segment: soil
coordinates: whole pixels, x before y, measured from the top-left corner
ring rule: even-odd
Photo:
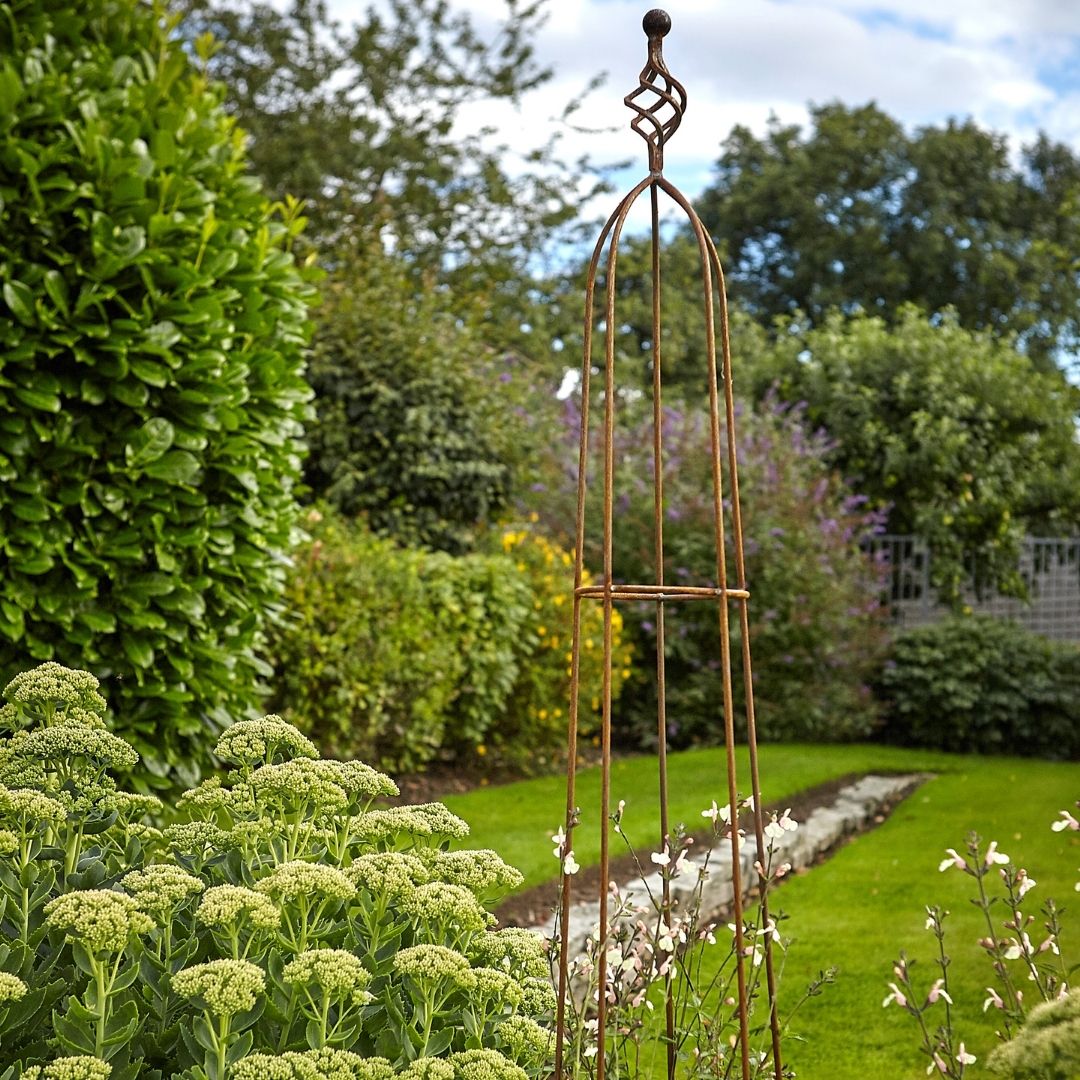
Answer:
[[[450,794],[462,794],[476,787],[508,782],[520,778],[509,774],[490,773],[481,777],[447,766],[434,766],[426,773],[397,778],[402,804],[431,802]],[[501,926],[537,926],[546,923],[558,905],[559,881],[553,880],[507,898],[495,909]],[[766,813],[780,812],[789,807],[795,820],[805,820],[812,811],[832,804],[840,791],[866,774],[852,772],[806,790],[777,803],[765,805]],[[610,877],[623,885],[637,877],[637,862],[647,866],[651,849],[642,847],[633,855],[627,853],[610,860]],[[574,894],[579,897],[597,896],[600,879],[599,866],[583,867],[574,878]],[[883,805],[865,831],[884,822],[895,807],[923,782],[920,777]],[[847,835],[817,859],[815,866],[826,860],[841,846],[851,841],[857,833]],[[798,874],[807,873],[809,868],[803,868]]]

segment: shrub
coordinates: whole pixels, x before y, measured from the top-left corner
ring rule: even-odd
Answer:
[[[829,473],[824,460],[828,445],[821,435],[807,435],[797,411],[777,408],[759,412],[740,411],[738,447],[749,589],[755,695],[761,740],[863,738],[876,724],[876,707],[867,684],[878,666],[884,639],[880,576],[859,548],[860,539],[876,527],[877,519]],[[710,437],[705,412],[668,406],[664,411],[665,580],[683,585],[715,584]],[[686,602],[666,607],[667,734],[672,745],[714,743],[723,740],[719,639],[716,605]],[[652,425],[651,407],[621,401],[616,426],[614,539],[614,576],[626,582],[654,582]],[[546,489],[536,500],[543,527],[556,536],[572,528],[576,494],[576,450],[579,410],[568,400],[561,440],[552,440]],[[621,704],[626,729],[642,746],[656,744],[655,680],[643,672]],[[655,604],[623,606],[629,637],[639,657],[656,655]],[[595,566],[601,558],[599,477],[590,475],[586,556]],[[733,649],[736,670],[740,650],[735,617]],[[734,562],[728,555],[729,574],[734,581]]]
[[[459,553],[473,547],[479,530],[506,504],[519,443],[510,433],[510,411],[493,355],[475,332],[448,313],[445,298],[431,285],[418,288],[405,263],[369,246],[360,259],[347,259],[327,284],[313,350],[311,378],[316,394],[317,419],[310,432],[311,452],[304,475],[314,493],[348,516],[364,514],[374,532],[394,536],[404,542]]]
[[[467,1080],[478,1062],[505,1080],[548,1075],[552,995],[543,943],[525,930],[496,931],[484,905],[522,881],[494,852],[447,852],[448,844],[467,835],[469,827],[440,804],[400,807],[380,805],[398,792],[390,778],[357,761],[320,760],[307,737],[275,716],[237,722],[221,736],[215,751],[230,769],[179,797],[162,832],[148,822],[163,809],[158,799],[122,792],[110,772],[136,758],[126,743],[105,730],[92,676],[51,665],[22,677],[2,718],[14,733],[0,741],[0,903],[5,944],[0,948],[0,1067],[48,1077],[155,1078],[219,1080],[277,1076],[387,1080],[399,1069],[407,1076]]]
[[[373,535],[362,522],[349,524],[316,511],[309,518],[314,539],[298,551],[287,594],[291,614],[274,632],[273,646],[277,662],[275,703],[336,752],[360,755],[392,769],[418,770],[437,759],[541,769],[559,759],[565,747],[572,581],[570,555],[527,528],[504,531],[500,551],[459,556],[406,547]],[[583,733],[595,733],[602,672],[593,652],[583,665]],[[613,692],[618,693],[630,655],[621,647]],[[601,641],[599,616],[594,610],[584,624],[592,640]]]
[[[491,730],[490,741],[500,759],[520,769],[540,768],[565,759],[571,672],[573,620],[573,559],[571,553],[536,530],[534,519],[522,527],[503,530],[500,544],[527,585],[531,602],[530,622],[514,644],[520,658],[518,674],[502,715]],[[580,739],[594,739],[600,730],[604,665],[602,606],[589,601],[581,607],[581,633],[578,730]],[[622,614],[614,609],[612,617],[613,656],[612,697],[616,702],[633,670],[633,649],[624,639]],[[588,571],[583,573],[583,586],[595,583]]]
[[[985,616],[957,616],[898,634],[879,684],[887,715],[886,737],[895,742],[959,752],[1008,753],[1070,759],[1080,753],[1080,651],[1074,645],[1053,642],[1014,623]]]
[[[216,729],[253,709],[261,694],[263,625],[279,602],[284,577],[280,552],[289,544],[307,389],[301,376],[307,289],[288,249],[301,224],[293,208],[281,219],[246,172],[242,136],[220,106],[220,95],[192,66],[159,7],[130,0],[28,0],[0,24],[0,199],[2,203],[0,337],[0,533],[5,548],[0,586],[0,677],[9,678],[32,658],[84,663],[111,683],[127,737],[140,749],[152,784],[173,770],[190,782],[206,759]]]

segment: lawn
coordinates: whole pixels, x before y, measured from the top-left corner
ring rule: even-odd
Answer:
[[[772,801],[845,773],[875,770],[933,770],[937,775],[896,810],[883,826],[850,842],[827,863],[784,884],[776,902],[791,919],[785,924],[791,943],[784,975],[782,1000],[792,1000],[818,971],[832,964],[840,968],[836,983],[800,1013],[794,1027],[807,1041],[788,1043],[788,1055],[801,1080],[917,1080],[925,1075],[925,1060],[918,1055],[915,1022],[894,1006],[882,1008],[892,963],[901,948],[920,960],[917,976],[930,982],[933,939],[925,929],[925,905],[939,902],[951,910],[950,952],[957,1020],[968,1046],[983,1062],[993,1043],[993,1017],[980,1011],[991,972],[975,941],[986,932],[979,913],[968,901],[973,880],[955,870],[942,874],[936,869],[946,847],[959,847],[971,828],[992,839],[1039,882],[1031,897],[1031,914],[1050,894],[1067,904],[1080,873],[1080,833],[1052,833],[1049,823],[1080,796],[1080,765],[951,755],[868,746],[765,746],[760,753],[764,798]],[[528,886],[549,878],[556,865],[547,838],[559,823],[565,799],[562,778],[543,778],[497,788],[479,789],[446,802],[473,825],[472,845],[494,848],[526,873]],[[670,756],[672,819],[693,822],[713,798],[723,802],[723,752],[703,749]],[[637,838],[655,834],[655,759],[641,758],[618,761],[613,768],[613,799],[627,799],[627,826]],[[597,859],[596,823],[599,785],[594,769],[581,775],[579,800],[585,822],[574,847],[584,865]],[[1080,920],[1066,916],[1066,936],[1080,938]],[[1066,950],[1076,962],[1076,946]]]

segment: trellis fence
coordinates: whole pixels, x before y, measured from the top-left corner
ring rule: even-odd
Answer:
[[[965,603],[977,612],[1015,620],[1029,629],[1056,639],[1080,642],[1080,537],[1062,538],[1044,538],[1028,537],[1023,544],[1020,557],[1020,571],[1029,589],[1028,602],[991,592],[978,596],[972,588],[965,597]],[[936,591],[932,585],[932,553],[924,541],[917,536],[884,534],[870,542],[869,549],[889,567],[889,598],[896,626],[909,627],[930,623],[946,615],[949,609],[937,601]]]

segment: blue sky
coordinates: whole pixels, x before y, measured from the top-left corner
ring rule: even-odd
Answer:
[[[858,104],[873,100],[910,127],[971,115],[982,125],[1008,134],[1014,150],[1041,129],[1080,150],[1080,0],[878,0],[674,0],[666,5],[674,23],[664,49],[670,69],[687,87],[690,103],[682,127],[666,151],[666,173],[692,197],[707,183],[722,139],[736,122],[762,132],[771,111],[787,123],[805,120],[807,101]],[[630,130],[622,96],[634,87],[646,53],[640,21],[648,0],[548,0],[549,21],[535,43],[540,60],[554,67],[556,80],[517,109],[476,106],[464,122],[495,125],[510,147],[526,151],[555,128],[561,107],[599,71],[608,71],[608,83],[591,95],[575,118],[587,129],[617,126],[615,132],[564,135],[568,155],[587,150],[600,162],[632,157],[639,164],[619,180],[628,184],[645,171],[644,145]],[[503,9],[502,0],[454,0],[482,23],[493,21]],[[337,14],[347,17],[342,0],[337,0]]]

